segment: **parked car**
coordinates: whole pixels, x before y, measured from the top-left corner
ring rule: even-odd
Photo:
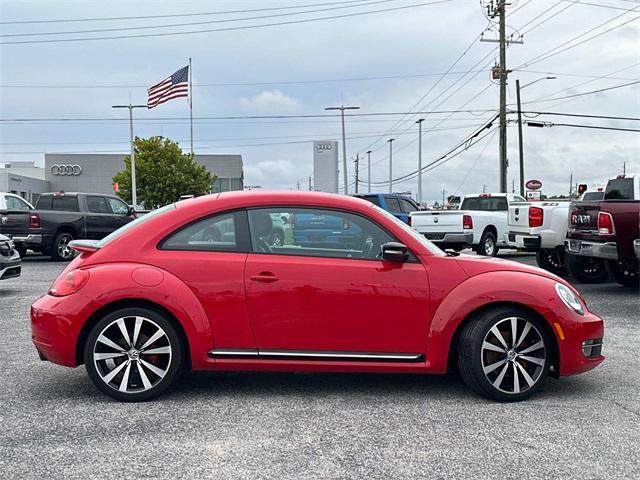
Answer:
[[[607,182],[603,200],[599,202],[580,202],[572,203],[570,209],[568,234],[565,242],[568,267],[574,275],[584,282],[592,282],[594,277],[590,269],[593,264],[604,262],[608,273],[619,283],[626,286],[635,287],[639,286],[640,270],[639,258],[636,254],[635,243],[640,236],[640,174],[618,175]]]
[[[118,198],[110,195],[87,193],[70,193],[60,192],[41,194],[36,204],[35,210],[26,211],[16,217],[15,222],[21,222],[12,226],[17,233],[13,237],[19,250],[24,252],[28,248],[51,256],[53,260],[64,261],[70,260],[75,254],[68,244],[72,239],[100,239],[134,219],[134,209]]]
[[[354,248],[361,243],[362,236],[362,232],[357,223],[347,221],[340,214],[329,211],[324,211],[320,213],[316,212],[310,213],[299,212],[290,214],[292,230],[293,243],[298,246],[312,248],[328,248],[339,249],[347,247]]]
[[[41,235],[29,234],[30,213],[35,208],[30,203],[18,195],[10,193],[0,192],[0,234],[10,238],[14,241],[15,249],[19,252],[20,256],[25,256],[27,248],[25,244],[29,243],[34,244],[41,243]]]
[[[566,275],[564,244],[567,233],[570,201],[545,201],[544,202],[522,203],[513,203],[509,206],[508,225],[509,230],[505,238],[508,245],[512,248],[525,251],[536,252],[536,259],[538,266],[559,275]],[[602,200],[604,193],[604,187],[597,187],[585,191],[580,198],[580,201],[595,201]]]
[[[411,213],[411,226],[428,239],[445,249],[449,248],[458,251],[470,246],[478,254],[488,256],[496,256],[500,248],[508,246],[505,240],[505,235],[508,231],[508,215],[509,205],[515,202],[527,202],[524,198],[516,194],[494,193],[483,193],[465,196],[458,210],[421,211]]]
[[[20,276],[21,272],[21,260],[20,255],[14,247],[13,241],[9,238],[3,235],[0,235],[0,280],[3,280]]]
[[[156,396],[170,386],[183,366],[194,370],[331,371],[443,374],[457,366],[464,381],[476,392],[498,401],[521,401],[538,390],[548,375],[557,377],[585,372],[602,362],[603,321],[588,309],[580,293],[562,279],[538,268],[504,260],[445,253],[394,216],[373,204],[352,197],[312,192],[229,192],[178,202],[147,214],[101,240],[77,240],[70,245],[81,254],[57,277],[48,293],[31,306],[32,340],[42,359],[71,367],[84,363],[90,378],[103,393],[123,401],[144,401]],[[342,224],[353,223],[361,233],[360,243],[333,248],[306,247],[294,244],[275,247],[268,245],[274,215],[338,216]],[[233,228],[225,241],[202,241],[202,232],[223,224]]]
[[[391,213],[404,222],[410,225],[411,220],[410,213],[416,211],[421,210],[420,206],[409,195],[394,193],[369,193],[365,194],[356,194],[354,196],[368,201]]]

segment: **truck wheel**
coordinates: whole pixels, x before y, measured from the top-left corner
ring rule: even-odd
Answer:
[[[74,238],[71,234],[67,232],[60,232],[55,238],[49,252],[51,257],[55,261],[68,261],[74,258],[75,254],[74,250],[70,248],[68,244]]]
[[[559,276],[563,276],[567,274],[565,264],[564,251],[560,249],[542,249],[536,252],[536,260],[539,267],[544,269]]]
[[[482,236],[479,244],[476,249],[476,251],[479,255],[496,257],[499,249],[497,246],[496,238],[494,234],[489,231],[485,231]]]
[[[626,287],[637,288],[640,286],[640,275],[638,271],[638,265],[634,270],[631,265],[627,265],[622,262],[618,262],[610,260],[606,262],[606,269],[616,282]]]
[[[25,257],[27,252],[27,248],[22,246],[18,247],[15,247],[15,249],[19,254],[21,258],[23,258]]]
[[[570,254],[566,254],[566,263],[569,271],[576,279],[582,283],[592,284],[605,282],[609,277],[604,260],[599,258],[578,256]]]

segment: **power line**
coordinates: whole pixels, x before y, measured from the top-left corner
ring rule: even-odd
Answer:
[[[585,114],[566,113],[556,112],[550,112],[528,111],[524,111],[522,112],[525,117],[528,113],[531,117],[542,115],[562,116],[571,117],[590,118],[605,119],[618,120],[635,121],[640,121],[640,117],[634,117],[612,116],[603,115]]]
[[[628,132],[640,132],[640,129],[636,129],[619,127],[614,127],[595,125],[580,124],[558,123],[549,122],[540,124],[539,122],[524,121],[524,123],[531,126],[542,127],[552,127],[559,126],[581,128],[593,129],[604,130],[623,131]]]
[[[223,15],[243,13],[283,10],[302,8],[308,8],[318,6],[324,6],[336,4],[358,3],[362,0],[350,0],[348,1],[337,1],[333,2],[275,7],[252,9],[235,10],[208,12],[189,13],[136,16],[110,17],[99,17],[87,18],[65,19],[37,20],[5,21],[0,21],[1,25],[18,24],[34,24],[84,22],[112,21],[146,19],[165,18],[188,17],[218,15]]]
[[[626,8],[624,7],[609,5],[590,2],[589,2],[582,0],[562,0],[560,1],[567,2],[571,2],[575,4],[583,5],[588,6],[593,6],[597,7],[604,8],[619,10],[626,10]]]
[[[95,29],[67,31],[24,33],[0,34],[0,37],[12,38],[17,37],[83,34],[123,31],[141,30],[182,27],[187,26],[215,24],[265,19],[270,18],[276,18],[337,10],[354,8],[362,6],[368,6],[376,4],[387,3],[398,0],[384,0],[364,1],[360,0],[360,3],[322,8],[297,12],[290,12],[256,16],[204,21],[173,24],[152,25]]]
[[[127,35],[123,35],[92,37],[81,37],[66,39],[24,40],[4,42],[0,42],[0,45],[27,44],[52,43],[88,41],[122,39],[160,37],[169,36],[186,35],[227,31],[234,31],[288,25],[309,23],[318,21],[339,19],[395,11],[410,9],[444,3],[448,3],[454,0],[434,0],[434,1],[390,8],[373,10],[328,16],[312,18],[268,23],[211,29],[195,30],[176,32],[171,32]]]
[[[579,97],[587,95],[590,95],[616,89],[623,88],[629,86],[635,85],[640,83],[640,80],[630,82],[621,84],[610,87],[569,95],[529,101],[521,103],[525,104],[540,103],[545,102],[565,99]]]

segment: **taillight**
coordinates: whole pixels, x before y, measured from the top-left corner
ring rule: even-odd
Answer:
[[[32,214],[29,214],[29,228],[41,228],[41,225],[39,215],[34,213],[30,213]]]
[[[471,215],[463,215],[463,229],[473,229],[473,221]]]
[[[89,278],[89,271],[77,269],[78,270],[73,270],[57,278],[48,293],[53,296],[61,297],[69,295],[74,293],[81,289],[87,282]]]
[[[543,224],[544,212],[542,208],[538,207],[529,207],[528,217],[529,223],[529,227],[541,227]]]
[[[613,235],[615,231],[613,219],[610,213],[606,212],[599,212],[597,221],[598,233],[601,235]]]

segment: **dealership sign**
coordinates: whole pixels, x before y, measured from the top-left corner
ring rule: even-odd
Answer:
[[[538,190],[542,187],[542,183],[540,180],[532,179],[527,182],[525,186],[529,190]]]
[[[82,166],[75,164],[55,164],[50,167],[51,174],[57,176],[79,176],[82,172]]]
[[[331,193],[338,193],[338,142],[334,141],[313,141],[313,166],[314,190]]]

